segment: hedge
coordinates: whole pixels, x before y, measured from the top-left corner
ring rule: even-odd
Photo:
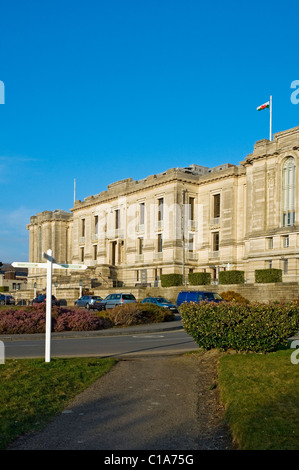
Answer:
[[[219,284],[243,284],[244,282],[244,271],[233,270],[231,271],[220,271],[219,274]]]
[[[167,274],[161,275],[161,286],[164,287],[177,286],[182,285],[183,281],[183,277],[182,274],[179,274],[173,273],[171,274]]]
[[[269,269],[261,269],[255,270],[255,282],[258,283],[269,283],[282,282],[282,270],[280,269],[276,269],[273,268]]]
[[[192,285],[196,286],[199,285],[207,285],[211,283],[211,273],[202,272],[198,272],[196,273],[189,273],[188,276],[189,284]]]
[[[208,302],[202,302],[198,304],[182,304],[180,311],[184,328],[187,333],[193,338],[200,348],[207,350],[214,348],[222,350],[232,349],[237,351],[268,352],[274,351],[279,347],[287,344],[288,339],[299,331],[299,306],[294,303],[290,304],[243,304],[235,302],[222,302],[218,303]]]
[[[0,286],[0,292],[8,292],[9,291],[9,287],[7,286]]]

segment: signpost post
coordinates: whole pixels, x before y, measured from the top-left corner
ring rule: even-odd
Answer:
[[[53,253],[50,248],[47,253],[43,253],[43,257],[47,260],[46,263],[19,262],[13,262],[11,266],[15,267],[38,268],[42,268],[47,270],[47,280],[46,303],[46,323],[45,346],[45,362],[50,362],[51,358],[51,321],[52,299],[52,275],[53,269],[63,269],[84,270],[88,267],[83,264],[68,264],[56,263],[56,260],[52,257]]]

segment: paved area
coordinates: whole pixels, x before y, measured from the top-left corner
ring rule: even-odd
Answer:
[[[9,449],[58,450],[193,450],[203,449],[220,450],[233,448],[228,430],[223,421],[223,408],[219,405],[218,390],[215,386],[217,355],[216,351],[201,354],[147,357],[122,358],[112,370],[75,398],[63,412],[55,418],[42,432],[21,437],[12,444]]]

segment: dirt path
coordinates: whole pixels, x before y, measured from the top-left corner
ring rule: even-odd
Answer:
[[[29,449],[100,450],[196,450],[201,449],[220,450],[233,448],[228,430],[223,421],[223,409],[219,404],[218,389],[214,387],[216,376],[216,367],[218,355],[215,351],[202,354],[176,356],[138,357],[122,359],[111,371],[74,399],[65,410],[52,421],[41,433],[21,437],[9,449]]]

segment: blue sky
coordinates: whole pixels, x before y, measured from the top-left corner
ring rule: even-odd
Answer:
[[[291,103],[291,82],[299,80],[298,59],[298,23],[299,1],[222,1],[204,2],[200,0],[46,0],[40,1],[2,0],[0,7],[0,79],[5,85],[5,104],[0,107],[0,262],[28,261],[28,234],[26,226],[31,216],[44,210],[69,209],[73,206],[73,185],[76,178],[76,198],[81,200],[90,195],[106,190],[108,184],[129,177],[137,179],[175,167],[194,163],[211,167],[229,162],[237,164],[252,152],[255,141],[269,137],[269,109],[257,113],[256,108],[273,97],[273,133],[299,125],[299,105]]]

